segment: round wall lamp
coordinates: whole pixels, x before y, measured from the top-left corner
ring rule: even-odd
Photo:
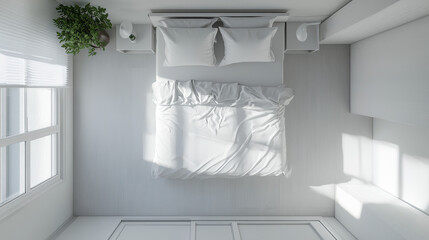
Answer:
[[[301,42],[305,42],[307,39],[308,35],[307,30],[308,26],[317,25],[319,25],[319,23],[303,23],[297,28],[296,33],[296,35],[297,39]]]
[[[133,31],[133,27],[132,23],[128,21],[121,22],[119,32],[121,37],[123,38],[127,38],[133,43],[137,42],[136,41],[135,31],[134,33]]]

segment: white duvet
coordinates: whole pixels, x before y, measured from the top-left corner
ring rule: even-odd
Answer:
[[[152,172],[156,176],[175,178],[208,177],[277,176],[287,173],[284,112],[286,107],[293,98],[293,92],[290,88],[278,87],[251,87],[238,84],[192,81],[176,81],[163,80],[153,83],[154,100],[156,106],[156,149]]]

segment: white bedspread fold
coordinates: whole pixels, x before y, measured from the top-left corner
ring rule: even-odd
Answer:
[[[287,173],[285,129],[284,116],[285,106],[289,104],[293,97],[293,90],[285,87],[251,87],[238,84],[197,81],[175,81],[163,80],[153,83],[153,99],[156,105],[156,150],[152,171],[153,175],[175,178],[208,177],[277,176]]]

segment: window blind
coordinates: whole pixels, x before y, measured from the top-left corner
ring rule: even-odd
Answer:
[[[30,1],[2,0],[0,3],[0,87],[6,87],[10,86],[19,87],[69,87],[72,83],[68,73],[71,59],[60,45],[56,35],[57,29],[54,24],[52,18],[56,16],[56,2],[44,0],[40,1]],[[48,9],[44,10],[40,10],[40,5]],[[34,5],[39,3],[39,8]]]

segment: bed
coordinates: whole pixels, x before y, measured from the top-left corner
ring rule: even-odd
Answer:
[[[293,99],[293,91],[282,86],[283,82],[284,23],[274,23],[278,29],[272,41],[272,47],[276,61],[269,63],[243,63],[220,67],[205,67],[197,66],[175,67],[164,67],[164,39],[157,28],[156,68],[157,78],[153,85],[154,99],[156,106],[156,148],[152,171],[153,175],[158,177],[181,178],[203,178],[218,177],[231,178],[249,176],[287,176],[289,171],[286,160],[285,117],[285,107]],[[218,60],[223,58],[223,44],[222,39],[218,33],[215,53]]]

